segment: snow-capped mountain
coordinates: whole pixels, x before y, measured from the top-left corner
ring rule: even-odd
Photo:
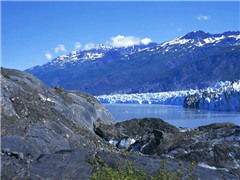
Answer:
[[[110,58],[118,58],[122,57],[123,58],[134,53],[140,52],[144,50],[146,50],[157,45],[156,43],[150,43],[147,45],[143,45],[145,44],[126,47],[114,47],[106,46],[101,44],[89,50],[84,50],[72,51],[71,53],[64,55],[58,57],[47,63],[42,65],[36,66],[27,70],[28,71],[32,71],[45,68],[54,67],[58,67],[63,68],[63,66],[73,65],[74,66],[77,64],[88,63],[85,61],[89,61],[93,63],[95,63],[92,61],[100,60],[100,61],[106,58],[108,58],[109,55],[113,57]]]
[[[82,90],[95,95],[115,93],[133,93],[183,90],[207,87],[221,80],[232,80],[240,78],[240,32],[236,31],[232,32],[231,31],[220,34],[211,34],[200,31],[195,31],[166,42],[160,44],[154,43],[144,44],[128,47],[122,47],[118,48],[101,45],[89,50],[84,50],[74,51],[63,56],[58,57],[43,65],[31,68],[25,71],[35,75],[47,84],[51,86],[59,85],[67,89]]]
[[[209,44],[213,44],[220,43],[223,41],[226,43],[232,44],[239,44],[240,40],[239,42],[240,36],[239,32],[226,32],[222,34],[212,34],[206,33],[202,31],[193,31],[195,32],[191,32],[183,36],[181,36],[171,41],[166,42],[161,45],[163,47],[168,46],[166,45],[184,44],[191,44],[194,46],[205,46]]]
[[[233,82],[228,81],[222,82],[223,81],[218,82],[215,86],[199,90],[178,91],[174,91],[153,93],[147,93],[125,94],[121,94],[107,95],[95,96],[100,102],[113,104],[117,103],[138,104],[155,104],[178,105],[182,105],[186,107],[201,109],[213,110],[226,111],[240,111],[240,80],[236,81],[231,81]]]

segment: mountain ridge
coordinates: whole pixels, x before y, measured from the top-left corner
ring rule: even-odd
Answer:
[[[74,51],[66,55],[61,56],[41,66],[36,66],[26,70],[39,78],[48,85],[53,87],[59,84],[60,86],[70,90],[81,90],[95,95],[117,93],[152,92],[171,90],[182,90],[192,88],[201,88],[210,86],[220,80],[232,80],[238,78],[234,76],[229,79],[218,79],[220,71],[214,74],[210,83],[208,75],[206,78],[207,82],[199,84],[196,80],[190,82],[188,87],[184,82],[180,83],[175,79],[176,75],[171,76],[171,72],[178,70],[179,78],[182,80],[196,75],[190,73],[180,74],[181,69],[179,69],[182,65],[190,63],[200,63],[196,60],[202,60],[206,58],[206,64],[212,64],[211,55],[218,52],[223,52],[223,64],[231,64],[229,54],[235,54],[234,68],[230,68],[229,73],[237,74],[240,65],[238,61],[240,59],[236,50],[230,53],[226,54],[224,49],[233,47],[237,50],[240,43],[240,31],[228,31],[221,34],[211,34],[200,31],[195,31],[166,42],[161,44],[153,43],[139,45],[127,47],[109,47],[102,45],[89,50],[80,51]],[[170,75],[163,80],[171,79],[170,83],[161,84],[161,77],[165,77],[168,73]],[[214,65],[209,69],[214,70]],[[193,69],[192,73],[196,73],[195,69]],[[204,73],[203,69],[200,73]],[[157,83],[152,81],[158,81]],[[150,87],[157,86],[154,88]]]

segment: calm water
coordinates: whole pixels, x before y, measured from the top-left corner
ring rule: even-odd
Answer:
[[[118,122],[135,118],[142,118],[147,117],[160,118],[169,123],[178,127],[185,127],[192,128],[212,123],[221,122],[231,122],[235,124],[240,125],[240,112],[228,112],[212,111],[202,110],[186,109],[181,106],[171,105],[159,105],[139,104],[104,104],[109,110]]]

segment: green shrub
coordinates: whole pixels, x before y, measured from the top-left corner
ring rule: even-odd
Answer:
[[[193,164],[188,168],[184,168],[183,164],[179,162],[179,168],[177,171],[173,171],[168,168],[166,168],[166,164],[171,164],[170,162],[163,160],[162,160],[160,165],[160,169],[155,177],[148,174],[143,169],[139,168],[134,168],[134,163],[123,159],[123,163],[117,163],[115,169],[112,168],[107,165],[102,158],[98,156],[95,160],[91,159],[91,164],[93,165],[92,176],[89,177],[93,180],[174,180],[189,179],[189,180],[193,179],[192,173],[195,165],[195,163],[191,163]]]
[[[122,157],[126,158],[127,156],[127,152],[125,151],[121,151],[120,153]]]

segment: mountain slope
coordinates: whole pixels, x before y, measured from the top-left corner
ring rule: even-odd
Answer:
[[[227,47],[209,56],[188,62],[170,70],[167,72],[161,73],[151,81],[148,82],[144,85],[140,87],[137,87],[138,91],[143,92],[151,92],[162,91],[177,90],[188,89],[192,88],[197,89],[209,86],[213,86],[215,81],[224,81],[229,80],[240,79],[240,46],[235,46],[231,47]]]
[[[239,78],[239,54],[238,50],[231,50],[231,48],[237,49],[240,42],[240,32],[226,32],[222,34],[211,34],[200,31],[194,31],[170,41],[165,42],[161,44],[151,43],[150,44],[124,48],[107,47],[102,45],[97,48],[86,51],[76,51],[64,56],[59,57],[44,65],[31,68],[25,71],[38,77],[47,84],[51,86],[59,85],[67,89],[82,90],[97,95],[101,94],[118,93],[152,92],[172,90],[179,90],[193,88],[201,88],[212,85],[220,80],[231,80]],[[201,81],[198,80],[199,73],[201,76]],[[221,74],[223,68],[225,76]],[[219,58],[215,57],[219,52]],[[208,68],[207,72],[204,71],[207,66]],[[232,62],[232,57],[236,58]],[[222,61],[219,65],[217,61]],[[225,70],[226,64],[228,68]]]

